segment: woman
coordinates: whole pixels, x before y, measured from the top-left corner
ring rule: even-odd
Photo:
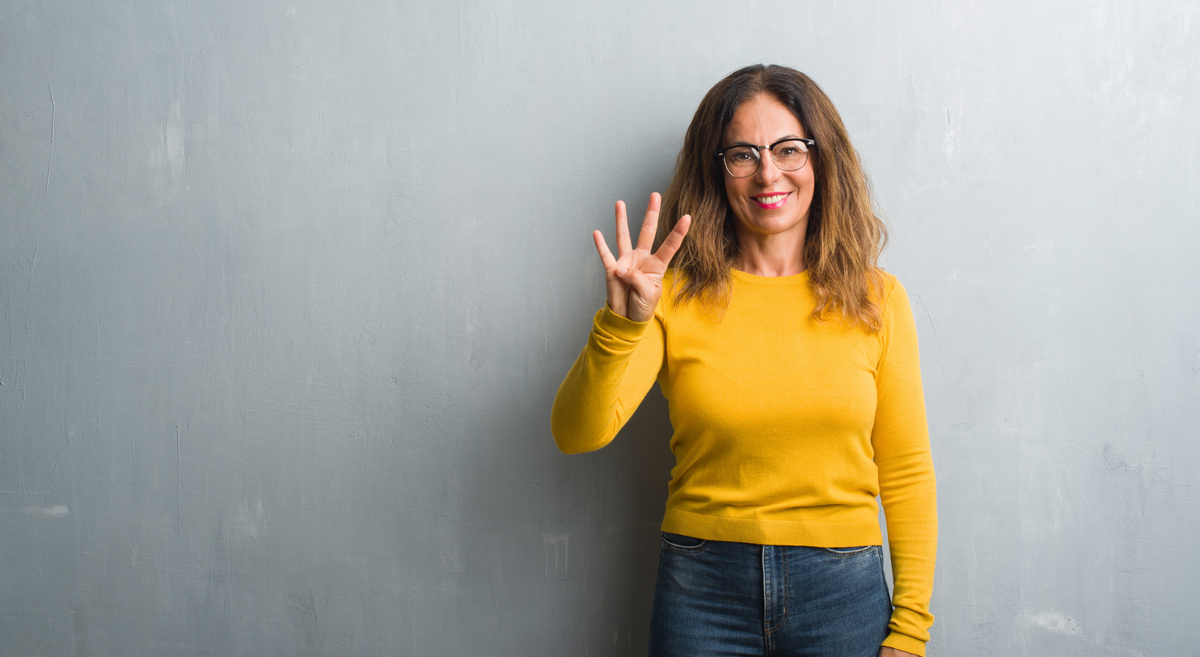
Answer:
[[[652,656],[796,655],[861,657],[923,655],[932,619],[929,611],[936,547],[935,485],[921,384],[915,324],[904,288],[875,264],[887,234],[873,211],[867,180],[834,105],[812,80],[789,67],[756,65],[733,72],[707,93],[690,124],[665,201],[652,194],[635,248],[622,202],[616,203],[617,253],[613,255],[598,230],[593,236],[606,273],[607,307],[596,313],[589,341],[559,389],[551,423],[558,447],[569,454],[597,449],[610,442],[656,380],[669,402],[675,464],[670,480],[651,630]],[[884,505],[895,584],[890,597],[883,572],[877,495]],[[656,251],[651,251],[660,213],[667,219]]]

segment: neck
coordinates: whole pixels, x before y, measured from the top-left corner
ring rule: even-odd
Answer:
[[[803,235],[798,239],[771,239],[778,236],[749,235],[743,234],[739,236],[739,254],[733,266],[737,269],[757,276],[772,277],[790,276],[802,273],[806,268],[803,252]]]

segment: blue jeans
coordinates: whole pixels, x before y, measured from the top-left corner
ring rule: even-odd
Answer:
[[[877,657],[892,611],[879,546],[832,548],[768,546],[697,539],[664,532],[650,630],[650,657],[728,657],[732,656]]]

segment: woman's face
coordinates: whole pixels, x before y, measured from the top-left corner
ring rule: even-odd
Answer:
[[[735,178],[725,171],[725,187],[728,201],[738,221],[738,234],[743,243],[748,239],[757,240],[796,239],[802,245],[806,231],[808,216],[815,189],[813,162],[814,153],[810,153],[803,167],[794,171],[781,171],[763,147],[758,171],[749,177]],[[769,95],[761,94],[742,104],[736,111],[724,134],[723,149],[739,143],[764,147],[786,138],[807,138],[806,134],[798,119],[782,104]]]

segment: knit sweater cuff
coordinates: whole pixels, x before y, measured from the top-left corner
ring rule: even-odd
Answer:
[[[597,313],[594,320],[593,331],[600,342],[614,351],[624,351],[623,347],[631,347],[637,344],[646,332],[651,320],[640,322],[634,321],[616,314],[607,305]]]
[[[899,650],[917,655],[921,657],[925,657],[926,651],[926,642],[892,631],[883,642],[882,646],[894,648]]]

